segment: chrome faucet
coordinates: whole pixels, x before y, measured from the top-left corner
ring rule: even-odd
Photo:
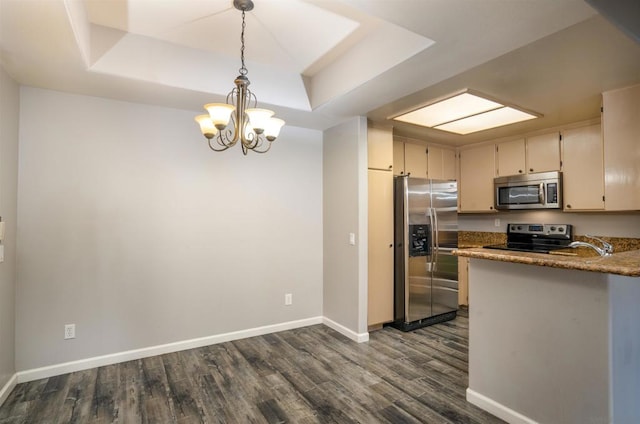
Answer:
[[[613,246],[609,243],[597,237],[589,235],[585,235],[585,237],[599,241],[603,247],[601,248],[590,243],[586,242],[578,241],[574,241],[567,246],[573,248],[582,247],[587,247],[591,248],[597,252],[601,256],[610,256],[613,252]]]

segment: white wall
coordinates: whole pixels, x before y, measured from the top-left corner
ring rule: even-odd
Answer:
[[[459,230],[466,231],[506,232],[507,224],[512,222],[529,223],[560,224],[572,224],[574,228],[574,234],[579,235],[587,234],[616,237],[640,238],[640,212],[616,213],[599,213],[595,212],[581,213],[566,213],[559,211],[528,211],[522,212],[510,211],[491,214],[459,214]],[[500,227],[495,226],[495,219],[500,219]]]
[[[6,238],[2,243],[4,247],[4,262],[0,264],[0,405],[3,397],[2,389],[11,379],[15,373],[14,358],[14,332],[15,328],[14,317],[14,308],[16,277],[16,244],[18,153],[19,103],[19,87],[5,72],[0,66],[0,215],[5,223]]]
[[[23,370],[85,358],[322,315],[322,132],[286,126],[268,154],[242,156],[239,146],[222,153],[210,152],[194,121],[192,112],[21,87],[18,255],[19,277],[16,306],[16,369]],[[63,341],[63,325],[76,323],[77,339]],[[284,306],[284,293],[293,293],[293,306]]]
[[[367,124],[365,118],[358,117],[325,131],[323,145],[323,201],[324,253],[323,316],[360,335],[366,334],[367,328],[367,168]],[[354,233],[356,237],[356,245],[349,245],[349,233]]]

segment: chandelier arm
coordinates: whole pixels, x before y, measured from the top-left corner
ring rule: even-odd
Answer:
[[[221,145],[224,147],[220,148],[217,148],[212,145],[212,140],[214,139],[209,139],[208,141],[208,145],[211,150],[218,152],[224,151],[233,146],[234,145]],[[220,144],[219,140],[218,143],[219,144]]]

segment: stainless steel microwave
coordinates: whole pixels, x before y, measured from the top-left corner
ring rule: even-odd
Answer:
[[[550,172],[518,175],[494,178],[495,207],[497,210],[526,209],[558,209],[562,207],[562,173],[556,171]]]

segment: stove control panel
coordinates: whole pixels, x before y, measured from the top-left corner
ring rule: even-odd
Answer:
[[[572,235],[572,226],[569,224],[530,224],[512,223],[507,225],[507,234],[519,234],[528,235],[537,238],[552,238],[571,239]]]

